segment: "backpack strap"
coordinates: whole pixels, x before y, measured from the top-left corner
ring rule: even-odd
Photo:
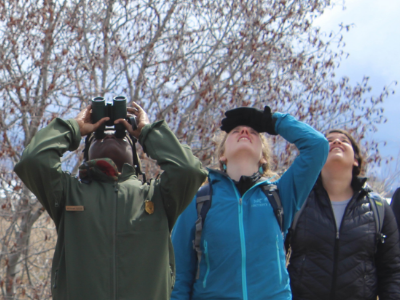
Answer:
[[[384,201],[378,194],[371,192],[367,194],[367,197],[370,203],[371,208],[374,214],[374,217],[376,226],[377,240],[384,244],[386,236],[386,235],[382,233],[382,230],[385,213],[385,209],[383,201]]]
[[[208,183],[200,187],[196,195],[196,201],[197,219],[195,225],[195,236],[193,242],[193,248],[197,254],[197,259],[198,263],[196,275],[196,281],[199,277],[200,269],[200,264],[202,253],[200,245],[201,243],[201,237],[204,223],[207,213],[211,206],[212,193],[212,189],[211,184]]]
[[[284,235],[283,227],[284,213],[283,209],[279,195],[277,186],[273,184],[269,184],[267,185],[262,185],[262,190],[268,199],[273,209],[274,213],[279,225],[282,235],[283,237]]]

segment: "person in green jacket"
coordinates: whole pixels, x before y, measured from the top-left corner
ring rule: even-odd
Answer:
[[[132,108],[127,109],[128,113],[135,115],[138,127],[135,131],[125,119],[119,119],[114,122],[124,124],[129,134],[137,138],[147,155],[156,160],[163,172],[159,178],[148,183],[143,183],[138,178],[133,163],[133,152],[127,137],[119,138],[109,134],[102,140],[92,139],[87,154],[87,159],[80,168],[80,180],[61,170],[61,158],[66,151],[73,151],[77,149],[83,136],[91,134],[109,118],[104,118],[95,124],[91,123],[91,107],[84,108],[75,119],[64,120],[59,118],[54,119],[49,125],[38,132],[24,151],[21,160],[15,167],[15,171],[27,187],[35,194],[55,223],[58,236],[52,267],[51,287],[54,300],[106,300],[129,299],[158,300],[169,299],[174,284],[175,272],[174,254],[170,238],[170,233],[177,218],[190,202],[205,179],[206,172],[188,146],[182,146],[163,120],[150,124],[148,116],[140,106],[134,103]]]

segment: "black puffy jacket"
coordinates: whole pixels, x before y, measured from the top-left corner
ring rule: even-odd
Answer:
[[[339,232],[337,232],[333,210],[328,195],[319,179],[307,200],[306,205],[298,221],[297,226],[289,238],[291,245],[292,252],[288,268],[294,300],[306,299],[311,300],[315,299],[346,300],[375,300],[378,294],[380,300],[400,299],[400,259],[399,236],[395,217],[389,205],[384,200],[385,214],[382,232],[386,237],[383,244],[378,241],[374,216],[367,197],[371,190],[366,184],[366,178],[358,178],[353,181],[352,185],[355,192],[345,211]]]

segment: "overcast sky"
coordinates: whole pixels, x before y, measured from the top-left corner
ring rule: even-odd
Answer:
[[[390,85],[397,92],[385,100],[384,106],[385,110],[385,116],[389,119],[386,124],[379,125],[378,132],[371,136],[375,141],[387,141],[387,146],[380,146],[381,154],[397,158],[400,153],[400,0],[349,0],[344,3],[345,8],[343,11],[343,1],[337,1],[333,9],[325,10],[324,14],[313,23],[325,32],[338,31],[340,23],[354,25],[349,32],[344,33],[345,48],[343,50],[351,55],[343,61],[336,73],[338,78],[344,75],[348,76],[353,85],[357,82],[361,82],[363,76],[369,76],[372,89],[372,95],[379,95],[385,85]],[[400,186],[400,177],[396,183]],[[398,85],[393,84],[397,81]]]

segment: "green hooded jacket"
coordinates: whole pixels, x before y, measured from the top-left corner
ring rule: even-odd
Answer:
[[[117,178],[109,176],[99,170],[91,171],[92,181],[87,184],[61,170],[61,157],[67,151],[77,150],[81,140],[79,126],[75,120],[64,120],[57,118],[46,127],[38,132],[24,151],[20,162],[16,165],[14,170],[25,184],[37,197],[56,224],[58,236],[52,267],[51,286],[54,300],[132,300],[136,299],[157,300],[169,299],[174,283],[175,266],[173,249],[170,239],[170,233],[177,218],[190,202],[205,179],[206,173],[198,159],[194,157],[189,147],[181,145],[163,120],[145,126],[140,134],[139,141],[147,155],[156,160],[163,171],[162,175],[150,185],[139,180],[132,166],[126,163]],[[145,200],[150,200],[154,206],[154,212],[150,214],[145,210]]]

